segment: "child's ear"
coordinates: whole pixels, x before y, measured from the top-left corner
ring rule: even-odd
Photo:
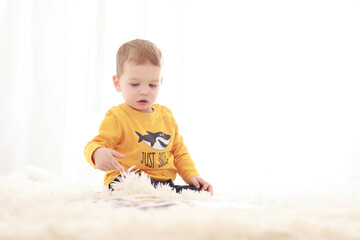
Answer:
[[[161,77],[161,81],[160,81],[162,85],[163,80],[163,77]]]
[[[120,92],[121,91],[120,86],[120,81],[118,76],[114,75],[113,78],[113,84],[116,90],[116,91]]]

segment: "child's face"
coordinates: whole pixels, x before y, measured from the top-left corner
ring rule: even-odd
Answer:
[[[148,113],[153,112],[152,105],[156,100],[161,82],[162,82],[162,78],[160,77],[161,71],[160,67],[147,63],[139,65],[129,62],[125,62],[123,68],[123,72],[120,77],[114,76],[113,79],[114,86],[117,91],[122,93],[124,99],[127,104],[134,109],[141,112]]]

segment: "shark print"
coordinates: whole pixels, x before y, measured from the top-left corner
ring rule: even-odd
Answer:
[[[171,139],[171,136],[163,133],[163,132],[152,133],[152,132],[147,131],[148,134],[146,135],[142,135],[136,131],[135,131],[138,136],[139,136],[139,140],[138,141],[139,143],[143,141],[144,143],[153,149],[158,150],[160,151],[165,149],[169,144]]]

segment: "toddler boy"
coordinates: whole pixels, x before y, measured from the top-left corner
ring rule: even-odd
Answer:
[[[132,166],[148,174],[153,185],[167,184],[178,192],[184,189],[203,190],[213,193],[213,189],[211,185],[200,177],[184,143],[183,139],[179,133],[177,124],[170,110],[162,105],[154,104],[156,100],[162,80],[161,71],[163,59],[161,51],[151,41],[136,39],[124,44],[119,48],[116,59],[117,63],[117,73],[113,78],[113,84],[116,90],[122,93],[125,102],[117,106],[112,107],[106,114],[99,128],[99,134],[90,141],[85,148],[84,153],[87,161],[95,168],[105,171],[104,184],[109,186],[109,190],[113,190],[112,184],[121,181],[121,174]],[[173,185],[177,172],[188,185],[184,186]]]

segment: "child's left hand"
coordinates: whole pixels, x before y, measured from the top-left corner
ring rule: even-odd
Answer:
[[[213,189],[212,185],[205,181],[205,180],[198,176],[192,176],[188,181],[190,185],[192,185],[197,188],[200,188],[202,186],[201,190],[207,191],[213,195]]]

